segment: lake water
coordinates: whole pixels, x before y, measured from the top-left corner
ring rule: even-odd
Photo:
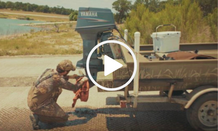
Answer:
[[[38,31],[40,30],[40,28],[27,26],[21,26],[18,24],[22,24],[37,23],[43,23],[39,21],[25,20],[10,19],[6,19],[0,18],[0,36],[11,35],[13,34],[26,33],[30,32],[31,30]]]

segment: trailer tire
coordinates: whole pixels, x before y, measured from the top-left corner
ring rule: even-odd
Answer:
[[[217,93],[215,92],[210,92],[212,93],[208,93],[201,96],[193,103],[191,107],[186,110],[186,113],[187,119],[191,126],[195,129],[199,131],[216,131],[217,127],[217,114],[218,110]]]

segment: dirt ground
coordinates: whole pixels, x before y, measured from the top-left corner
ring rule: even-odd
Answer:
[[[110,107],[100,108],[78,107],[75,109],[68,107],[62,108],[67,112],[70,117],[68,122],[64,124],[50,124],[40,123],[41,130],[48,130],[55,131],[62,130],[67,131],[67,130],[100,131],[159,131],[194,131],[190,126],[188,122],[186,121],[185,112],[180,110],[168,110],[163,108],[160,110],[155,110],[155,108],[170,106],[167,104],[147,104],[149,105],[144,105],[150,108],[143,110],[136,111],[138,110],[128,110],[117,108]],[[0,110],[0,130],[8,131],[17,130],[21,131],[32,130],[31,125],[29,118],[30,111],[27,109],[21,109],[13,107],[9,109],[4,109]],[[177,105],[173,105],[174,107]]]

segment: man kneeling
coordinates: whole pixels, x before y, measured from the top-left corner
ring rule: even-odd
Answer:
[[[56,123],[65,122],[68,120],[68,116],[58,104],[56,103],[59,95],[61,94],[62,90],[62,88],[69,90],[74,91],[74,92],[80,88],[82,84],[88,80],[88,79],[89,78],[85,77],[77,83],[75,84],[68,82],[69,76],[67,75],[71,70],[74,71],[75,67],[72,63],[72,62],[68,60],[65,60],[60,62],[57,66],[56,70],[52,69],[48,69],[45,71],[43,73],[34,83],[30,90],[28,94],[28,105],[30,109],[33,113],[29,116],[32,122],[33,129],[39,129],[39,124],[38,126],[39,121],[41,121],[45,123]],[[69,77],[72,78],[77,79],[78,77],[76,74],[72,76]]]

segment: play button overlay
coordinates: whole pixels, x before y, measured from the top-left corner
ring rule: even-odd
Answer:
[[[98,44],[93,48],[92,49],[89,53],[86,62],[86,68],[88,76],[93,83],[98,87],[104,90],[109,91],[115,91],[120,90],[126,87],[131,83],[135,76],[136,75],[137,65],[136,57],[134,53],[130,47],[124,43],[120,42],[121,41],[111,40],[107,40],[109,41],[104,41]],[[96,82],[93,78],[90,72],[89,63],[90,63],[90,59],[94,51],[101,46],[105,44],[111,44],[109,43],[118,44],[126,48],[130,53],[133,58],[134,62],[134,67],[132,75],[128,81],[124,84],[121,86],[114,88],[108,88],[101,85]],[[106,76],[118,69],[122,67],[123,65],[116,61],[106,55],[104,57],[104,75]]]
[[[106,76],[115,71],[123,66],[123,65],[116,61],[106,55],[104,57],[104,76]]]

